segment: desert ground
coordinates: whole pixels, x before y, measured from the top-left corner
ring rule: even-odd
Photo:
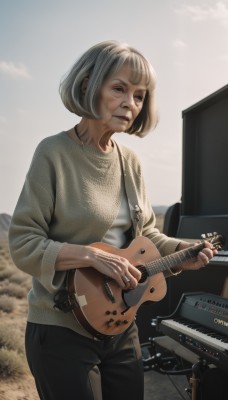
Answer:
[[[0,325],[1,328],[0,333],[0,400],[39,400],[35,387],[33,379],[28,369],[24,354],[24,336],[27,314],[27,293],[31,284],[31,279],[25,274],[19,271],[13,264],[9,255],[8,246],[8,241],[4,238],[0,238]],[[20,346],[20,358],[21,364],[15,364],[11,369],[10,358],[7,365],[6,361],[2,356],[1,351],[9,347],[17,349]],[[4,328],[8,334],[8,340],[4,339]]]

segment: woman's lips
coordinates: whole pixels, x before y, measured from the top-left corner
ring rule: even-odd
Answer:
[[[131,121],[129,120],[131,119],[125,116],[114,116],[117,118],[125,121],[127,122]]]

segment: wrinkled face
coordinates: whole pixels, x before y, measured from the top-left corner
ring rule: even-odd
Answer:
[[[123,132],[130,128],[131,125],[142,109],[147,89],[145,83],[142,81],[134,85],[131,80],[132,70],[128,65],[124,65],[120,70],[106,80],[101,88],[100,97],[100,103],[98,111],[101,118],[100,121],[108,129],[114,132]]]

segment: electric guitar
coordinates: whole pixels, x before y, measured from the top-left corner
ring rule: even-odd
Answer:
[[[156,247],[148,238],[142,237],[138,237],[131,242],[130,246],[125,249],[121,249],[102,243],[95,243],[90,246],[127,258],[141,273],[141,278],[136,288],[124,290],[112,279],[102,274],[92,267],[74,269],[67,272],[67,282],[68,300],[70,304],[70,308],[78,321],[85,329],[93,335],[99,338],[116,335],[122,333],[130,326],[134,319],[138,309],[144,302],[151,301],[155,302],[160,300],[166,295],[167,287],[164,272],[196,257],[199,252],[205,247],[204,240],[198,244],[164,257],[162,257]],[[224,241],[222,236],[216,233],[212,234],[203,235],[207,241],[210,241],[215,248],[220,249]]]

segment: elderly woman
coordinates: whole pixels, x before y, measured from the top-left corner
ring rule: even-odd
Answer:
[[[118,334],[96,335],[96,329],[89,329],[90,323],[77,318],[70,308],[63,311],[64,307],[55,308],[55,300],[65,287],[68,271],[94,271],[104,277],[104,286],[111,303],[115,303],[115,296],[112,292],[111,281],[123,292],[130,293],[137,288],[142,272],[131,259],[115,249],[123,248],[136,237],[145,237],[159,252],[162,257],[188,247],[188,243],[163,235],[155,227],[155,216],[147,197],[139,161],[131,150],[118,144],[113,138],[113,133],[122,132],[142,137],[156,126],[157,121],[154,97],[155,79],[152,67],[142,54],[129,46],[113,41],[108,41],[97,44],[84,53],[61,82],[60,93],[63,103],[69,111],[81,117],[80,121],[75,127],[44,139],[37,147],[12,219],[9,237],[12,257],[18,268],[33,276],[33,284],[28,296],[29,308],[26,336],[26,350],[29,366],[34,377],[39,395],[42,400],[115,400],[120,399],[143,400],[143,373],[140,348],[134,317],[131,322],[124,320],[123,324],[117,320],[115,326],[127,324]],[[206,241],[205,248],[189,261],[167,269],[166,275],[174,275],[185,269],[197,269],[206,264],[215,252]],[[83,289],[74,306],[79,309],[86,305],[88,300]],[[92,297],[95,313],[97,306],[97,294]],[[106,324],[112,326],[113,317]],[[93,243],[100,242],[100,246]]]

